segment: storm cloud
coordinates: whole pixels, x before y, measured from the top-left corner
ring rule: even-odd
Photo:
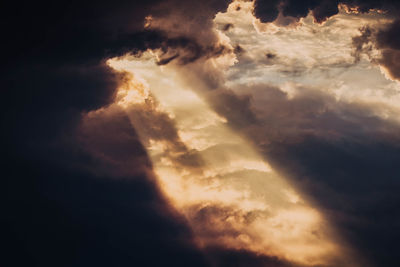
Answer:
[[[221,0],[194,1],[155,0],[151,1],[77,1],[7,2],[2,5],[2,39],[1,95],[2,193],[4,209],[1,217],[3,242],[7,247],[0,264],[6,266],[255,266],[276,267],[303,266],[291,261],[296,253],[285,255],[281,253],[262,254],[237,246],[222,246],[228,238],[245,243],[249,241],[241,235],[246,230],[231,222],[249,222],[257,212],[240,213],[229,205],[208,204],[190,207],[184,217],[167,196],[157,179],[149,146],[163,144],[161,156],[177,170],[204,177],[205,166],[211,162],[218,167],[239,156],[254,157],[234,145],[218,144],[203,150],[192,148],[177,122],[181,117],[174,117],[159,106],[156,98],[125,107],[120,94],[121,89],[131,83],[131,74],[113,69],[106,60],[122,58],[139,59],[150,50],[156,55],[155,67],[175,69],[181,85],[196,85],[193,91],[217,115],[209,117],[211,123],[225,123],[228,130],[248,140],[257,152],[291,183],[303,191],[349,243],[345,245],[362,255],[356,264],[364,261],[372,266],[399,266],[396,245],[400,235],[398,209],[400,149],[399,125],[396,120],[397,110],[381,104],[337,98],[330,90],[295,84],[289,89],[264,81],[238,85],[226,84],[228,68],[237,63],[250,67],[237,75],[252,72],[251,65],[276,66],[284,62],[278,73],[292,77],[309,73],[310,68],[327,68],[335,65],[331,62],[312,65],[290,60],[287,54],[266,49],[256,61],[248,55],[254,51],[240,40],[232,44],[227,36],[242,29],[234,23],[225,23],[222,31],[216,31],[215,14],[226,11],[231,1]],[[295,32],[297,23],[310,14],[317,24],[333,23],[342,3],[352,14],[383,10],[387,19],[386,25],[366,25],[352,40],[354,62],[339,62],[340,66],[363,63],[364,54],[374,66],[381,66],[389,78],[400,81],[400,6],[397,1],[356,0],[284,1],[255,0],[253,14],[263,24],[275,23],[276,27],[287,27]],[[222,191],[234,179],[232,175],[245,175],[238,170],[225,175],[222,170],[217,176],[223,181]],[[246,175],[256,180],[263,171],[245,170]],[[192,107],[176,111],[189,117],[197,111]],[[236,11],[243,11],[245,1],[237,2]],[[207,141],[218,135],[213,125]],[[185,123],[191,126],[202,123],[200,119]],[[200,237],[211,242],[205,245],[198,241]],[[329,262],[333,267],[344,266],[339,262]],[[195,198],[205,192],[196,191]],[[214,223],[222,218],[223,224]]]

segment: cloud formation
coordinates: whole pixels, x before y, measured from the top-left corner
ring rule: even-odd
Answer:
[[[201,247],[219,246],[229,249],[240,249],[289,262],[306,265],[320,264],[328,267],[334,259],[344,264],[347,260],[346,252],[339,248],[328,224],[314,208],[282,177],[275,173],[251,145],[238,134],[226,127],[225,122],[233,123],[238,127],[251,123],[245,116],[239,116],[247,110],[242,103],[233,92],[212,95],[213,99],[218,99],[219,107],[224,106],[229,109],[219,111],[221,115],[231,114],[236,116],[219,117],[201,98],[188,89],[202,86],[198,84],[187,85],[186,79],[179,79],[179,69],[183,67],[187,70],[189,66],[165,66],[161,69],[154,62],[154,56],[143,54],[141,58],[110,59],[109,64],[117,69],[132,72],[133,76],[129,93],[114,104],[124,107],[149,154],[161,188],[174,207],[185,215]],[[126,98],[129,94],[136,97]]]
[[[250,183],[264,184],[271,165],[290,179],[288,183],[306,193],[306,201],[315,204],[317,213],[329,219],[347,242],[339,243],[345,248],[355,248],[361,255],[354,265],[365,258],[371,266],[399,266],[395,249],[399,235],[397,209],[399,152],[397,83],[380,76],[376,66],[380,66],[391,80],[400,80],[399,3],[390,0],[254,1],[236,1],[214,0],[200,1],[155,0],[151,1],[108,1],[8,2],[2,5],[3,15],[0,19],[3,26],[1,141],[4,177],[1,189],[6,205],[2,219],[5,224],[2,233],[8,248],[2,260],[6,266],[110,266],[299,266],[293,260],[305,264],[318,261],[307,256],[330,246],[314,239],[325,234],[325,224],[300,223],[302,218],[317,218],[292,190],[279,192],[277,184],[271,183],[269,198],[281,199],[286,208],[269,211],[260,200],[265,192]],[[165,72],[172,70],[181,87],[194,89],[178,96],[165,92],[161,73],[150,89],[160,88],[158,97],[180,102],[172,111],[163,110],[156,99],[151,99],[146,89],[132,90],[131,75],[112,70],[106,59],[127,56],[134,62],[150,51],[158,64],[153,67]],[[186,194],[175,193],[179,206],[166,197],[165,186],[175,185],[167,179],[186,176]],[[160,175],[164,186],[155,172],[159,167],[176,171],[179,175]],[[206,103],[201,109],[189,104],[194,98]],[[301,237],[286,240],[282,228]],[[247,177],[251,188],[245,191],[239,177]],[[194,178],[205,178],[201,186],[194,184]],[[275,236],[264,240],[258,236],[265,230],[264,236]],[[328,262],[334,267],[344,265],[337,262]],[[207,203],[211,195],[218,203]],[[337,39],[337,28],[344,37]]]
[[[2,218],[2,237],[8,248],[0,264],[6,266],[85,266],[89,265],[104,266],[116,265],[121,266],[143,265],[154,266],[210,266],[208,261],[193,242],[193,237],[185,222],[166,202],[152,181],[151,164],[126,115],[117,109],[100,120],[98,114],[82,119],[82,114],[105,107],[114,101],[119,86],[124,83],[125,76],[114,71],[103,62],[110,56],[119,56],[128,52],[137,53],[148,48],[185,50],[201,47],[187,58],[195,60],[203,48],[190,40],[190,36],[178,36],[171,38],[160,30],[144,30],[145,19],[162,1],[82,1],[35,2],[23,1],[2,3],[3,14],[1,21],[3,26],[2,89],[1,137],[3,170],[1,191],[6,206]],[[164,13],[174,10],[165,3]]]

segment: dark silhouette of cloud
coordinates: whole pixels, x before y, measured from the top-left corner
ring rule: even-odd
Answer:
[[[108,106],[114,99],[117,87],[124,82],[125,76],[110,69],[104,62],[109,57],[122,55],[128,52],[138,53],[148,48],[190,50],[193,46],[196,50],[182,61],[188,63],[203,55],[203,46],[191,41],[191,36],[177,36],[170,38],[161,30],[143,30],[145,17],[162,1],[69,1],[11,2],[1,3],[3,14],[0,20],[3,26],[1,81],[1,119],[2,171],[1,192],[3,205],[1,234],[3,243],[6,247],[0,265],[7,266],[210,266],[203,254],[194,243],[192,235],[185,222],[167,203],[161,196],[152,178],[151,164],[126,115],[117,111],[107,118],[86,120],[82,125],[82,114]],[[206,48],[207,53],[221,53],[210,48]]]
[[[400,52],[400,42],[399,38],[400,32],[400,24],[399,20],[397,20],[383,28],[377,29],[367,26],[361,29],[360,30],[361,35],[353,37],[354,56],[357,63],[363,54],[367,55],[371,61],[382,66],[386,70],[389,78],[400,80],[400,66],[399,62]],[[370,54],[375,49],[380,50],[380,55],[375,57]]]
[[[400,80],[400,37],[400,20],[395,21],[395,22],[385,29],[380,31],[377,33],[375,42],[377,43],[377,47],[382,50],[382,57],[378,61],[381,65],[385,67],[389,74],[392,78]]]
[[[398,15],[399,8],[399,4],[397,1],[389,0],[384,1],[374,0],[304,0],[300,1],[292,0],[276,0],[272,1],[264,0],[255,0],[255,8],[254,12],[255,16],[261,20],[261,22],[271,22],[275,20],[280,12],[285,16],[297,17],[298,18],[307,16],[310,11],[314,17],[315,21],[319,23],[323,22],[330,17],[339,13],[338,5],[343,4],[365,14],[372,9],[380,9],[388,11],[391,13]]]

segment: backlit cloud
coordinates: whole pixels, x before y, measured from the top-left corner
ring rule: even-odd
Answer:
[[[400,145],[400,39],[400,3],[394,0],[221,0],[189,1],[167,0],[137,1],[59,1],[55,3],[50,1],[30,2],[6,2],[2,7],[3,33],[1,130],[4,202],[2,237],[7,246],[0,266],[100,266],[303,267],[381,267],[400,266],[397,247],[400,230],[398,226]]]

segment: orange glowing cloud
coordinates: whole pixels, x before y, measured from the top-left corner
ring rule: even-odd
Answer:
[[[127,86],[121,88],[118,99],[115,104],[125,109],[132,123],[149,153],[160,188],[175,208],[186,217],[196,236],[199,245],[204,246],[216,245],[236,249],[243,249],[264,255],[273,256],[306,265],[329,264],[333,259],[343,257],[345,253],[339,246],[339,239],[333,234],[333,230],[318,211],[298,190],[289,184],[285,178],[276,173],[253,146],[252,144],[229,128],[226,119],[214,112],[206,102],[195,93],[196,88],[191,88],[179,78],[179,72],[173,65],[161,66],[156,65],[156,58],[153,52],[146,52],[140,58],[130,57],[108,60],[109,65],[118,70],[132,73],[132,79]],[[163,123],[143,121],[143,113],[165,113]],[[151,137],[162,135],[165,130],[164,123],[168,123],[176,132],[168,138],[157,138]]]
[[[141,54],[109,59],[108,65],[118,71],[129,73],[131,78],[118,90],[115,102],[108,109],[116,107],[125,111],[146,149],[157,177],[158,186],[175,209],[185,216],[195,235],[198,245],[203,247],[214,246],[247,250],[257,254],[277,257],[284,260],[307,266],[359,266],[357,258],[337,231],[326,220],[322,211],[301,191],[273,168],[257,148],[257,133],[247,135],[231,128],[240,124],[240,120],[251,119],[251,114],[234,117],[229,110],[222,107],[224,102],[212,97],[231,96],[241,103],[239,96],[252,91],[252,103],[260,114],[272,111],[262,106],[265,88],[288,101],[301,98],[304,92],[333,104],[339,101],[372,107],[388,107],[393,114],[397,114],[393,100],[389,100],[383,91],[399,87],[386,78],[366,56],[355,61],[352,45],[352,39],[363,25],[381,21],[390,22],[375,10],[369,14],[360,14],[342,6],[334,19],[323,24],[316,24],[311,14],[304,18],[297,18],[291,22],[280,14],[274,23],[262,23],[253,16],[253,2],[236,1],[228,7],[227,12],[217,14],[211,26],[212,40],[216,45],[230,48],[223,53],[201,58],[185,65],[179,59],[180,55],[179,47],[164,65],[159,63],[165,59],[166,51],[148,50]],[[164,28],[162,20],[153,20],[149,16],[146,27]],[[382,88],[381,97],[376,101],[377,91],[372,91],[371,86]],[[355,81],[354,77],[367,75],[369,79]],[[375,108],[376,115],[381,117],[382,112]],[[177,31],[172,31],[172,36],[180,35]],[[380,53],[374,49],[371,53]]]

